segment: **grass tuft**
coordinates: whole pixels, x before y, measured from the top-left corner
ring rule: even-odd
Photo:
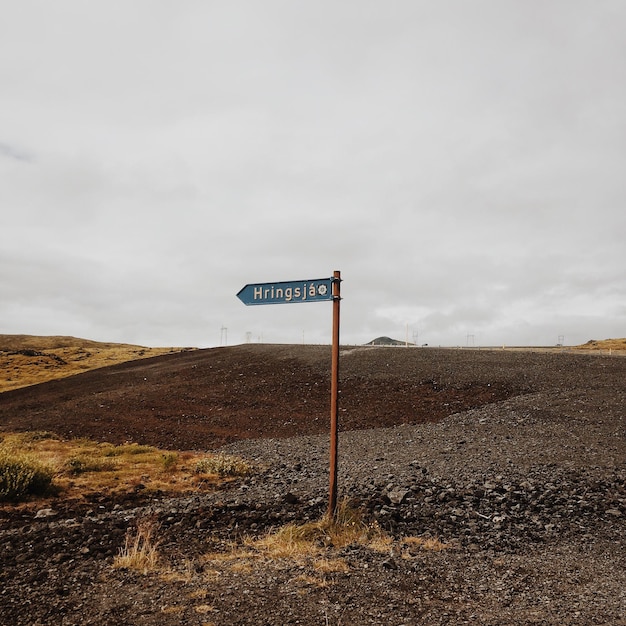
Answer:
[[[194,470],[196,474],[203,474],[216,475],[221,477],[236,476],[242,476],[251,472],[252,468],[250,464],[240,458],[227,455],[221,453],[217,455],[200,459],[196,464]]]
[[[140,572],[145,575],[156,570],[159,560],[159,554],[158,549],[159,541],[156,537],[160,526],[153,517],[139,519],[134,528],[129,528],[125,537],[125,543],[114,560],[113,567],[120,569],[129,569]]]
[[[408,550],[408,554],[411,556],[414,550],[432,551],[441,551],[453,547],[453,544],[447,544],[435,537],[426,537],[428,538],[409,536],[403,538],[402,541],[403,546]]]
[[[360,544],[372,549],[386,537],[376,522],[369,524],[363,520],[362,513],[350,506],[346,500],[339,504],[336,516],[332,518],[326,516],[319,520],[302,524],[291,523],[270,532],[259,538],[245,537],[240,547],[234,546],[230,553],[206,555],[206,560],[215,563],[232,563],[231,568],[251,568],[254,562],[284,559],[294,561],[301,565],[309,565],[319,572],[347,572],[347,566],[344,560],[339,558],[329,558],[329,548],[340,549],[351,544]]]
[[[0,501],[18,501],[32,495],[44,495],[49,492],[52,486],[53,470],[26,455],[6,450],[0,450]]]
[[[168,452],[161,455],[161,461],[163,468],[164,472],[173,472],[176,468],[179,458],[177,453],[173,452]]]
[[[320,520],[299,525],[290,523],[258,540],[251,542],[258,548],[275,557],[317,554],[321,549],[332,547],[341,548],[351,544],[376,545],[385,535],[377,523],[366,524],[360,511],[354,508],[346,501],[341,501],[334,518],[327,515]]]

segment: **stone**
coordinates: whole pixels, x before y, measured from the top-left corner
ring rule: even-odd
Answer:
[[[283,499],[285,503],[290,504],[298,504],[300,500],[296,495],[290,492],[289,492],[285,494]]]
[[[410,492],[410,490],[406,489],[394,489],[388,493],[388,497],[391,503],[397,505],[402,503]]]

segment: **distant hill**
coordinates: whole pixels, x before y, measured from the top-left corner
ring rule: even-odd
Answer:
[[[364,345],[379,346],[404,346],[408,344],[404,341],[396,340],[386,336],[382,336],[375,339]],[[407,345],[415,345],[410,343]]]
[[[586,350],[626,350],[626,338],[618,338],[616,339],[594,340],[590,340],[584,344],[574,347],[575,349]]]
[[[88,370],[124,362],[186,350],[191,348],[150,348],[129,344],[106,343],[67,336],[0,335],[0,393],[6,391],[76,374]]]
[[[54,350],[69,347],[95,348],[130,347],[146,349],[142,347],[130,344],[100,342],[71,336],[42,336],[18,334],[0,334],[0,351],[35,350]]]

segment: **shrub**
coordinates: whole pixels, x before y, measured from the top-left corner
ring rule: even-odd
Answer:
[[[178,462],[178,454],[173,452],[169,452],[161,455],[161,460],[163,467],[164,471],[169,472],[174,471]]]
[[[251,466],[245,461],[239,458],[223,454],[204,458],[199,460],[196,464],[194,470],[198,474],[215,474],[221,477],[245,475],[251,471]]]
[[[24,455],[0,450],[0,500],[18,501],[30,495],[43,495],[51,489],[53,474],[52,469]]]

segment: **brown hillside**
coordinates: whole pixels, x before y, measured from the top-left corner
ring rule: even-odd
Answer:
[[[273,437],[325,433],[328,427],[330,376],[330,346],[277,346],[257,344],[183,352],[114,365],[32,387],[0,393],[0,430],[49,430],[68,437],[88,437],[113,443],[131,441],[181,450],[212,448],[242,438]],[[381,348],[360,348],[342,351],[340,367],[340,427],[345,430],[437,421],[446,416],[534,390],[548,390],[559,383],[564,367],[574,368],[583,381],[589,362],[603,357],[524,352]],[[622,359],[608,359],[606,377],[615,363]]]
[[[182,348],[150,348],[127,344],[104,343],[67,336],[8,335],[0,335],[0,393],[6,391],[72,375],[89,370],[128,361],[180,351]]]
[[[128,347],[141,347],[128,344],[124,344],[105,342],[101,342],[69,336],[42,336],[18,334],[0,334],[0,350],[4,351],[29,349],[38,350],[51,350],[69,347],[97,348]]]
[[[626,338],[617,338],[619,339],[591,340],[574,348],[578,350],[591,350],[595,351],[604,350],[609,350],[613,351],[618,350],[626,350]]]

